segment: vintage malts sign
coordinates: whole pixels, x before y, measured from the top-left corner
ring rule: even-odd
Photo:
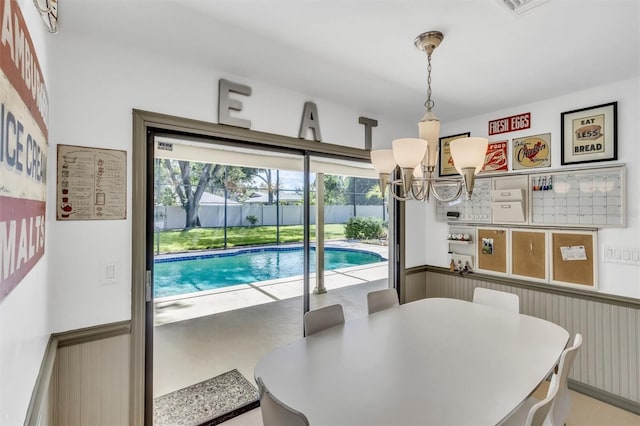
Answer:
[[[46,171],[48,144],[48,97],[43,76],[33,43],[18,3],[14,0],[0,0],[1,25],[0,32],[0,233],[0,302],[16,287],[44,254],[45,241]]]

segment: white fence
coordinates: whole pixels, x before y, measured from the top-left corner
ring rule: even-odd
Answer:
[[[276,226],[278,219],[277,208],[279,208],[279,219],[280,225],[303,225],[303,206],[245,205],[227,205],[227,227],[244,226],[250,225],[246,218],[254,215],[258,220],[255,225]],[[373,217],[388,219],[382,205],[372,206],[330,205],[324,207],[325,223],[345,223],[353,216]],[[186,211],[180,206],[156,207],[156,228],[168,230],[175,229],[184,229],[186,220]],[[225,206],[201,206],[199,210],[200,226],[205,227],[216,228],[225,226]],[[311,223],[315,225],[315,206],[311,206]]]

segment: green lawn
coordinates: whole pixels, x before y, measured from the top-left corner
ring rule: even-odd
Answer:
[[[154,250],[158,251],[158,237],[159,239],[159,253],[173,253],[194,250],[217,249],[224,248],[224,228],[196,228],[188,230],[164,231],[154,233]],[[256,226],[254,227],[233,227],[227,228],[227,247],[267,244],[276,244],[276,226]],[[301,224],[296,226],[280,226],[280,243],[303,242],[303,228]],[[325,239],[344,239],[344,224],[325,224]],[[315,240],[315,225],[311,225],[310,230],[311,239]]]

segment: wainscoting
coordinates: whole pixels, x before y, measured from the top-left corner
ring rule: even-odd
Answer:
[[[521,313],[549,320],[567,329],[572,336],[580,332],[584,339],[583,345],[576,359],[570,376],[572,388],[627,410],[640,414],[640,309],[640,301],[635,299],[613,296],[567,288],[474,274],[463,276],[451,273],[446,268],[421,267],[407,270],[406,285],[407,301],[428,297],[448,297],[471,301],[474,288],[479,286],[517,294],[520,299]]]
[[[24,425],[78,426],[83,425],[101,426],[126,425],[130,423],[130,329],[129,320],[119,323],[109,324],[63,333],[53,334],[50,339]]]
[[[640,415],[640,301],[633,299],[476,274],[462,276],[450,273],[446,268],[420,267],[407,270],[404,289],[404,298],[406,302],[428,297],[447,297],[471,300],[474,288],[480,286],[518,294],[522,313],[549,320],[565,328],[573,335],[579,332],[584,336],[584,342],[572,370],[570,388]],[[130,406],[131,348],[130,321],[53,334],[44,357],[27,416],[25,425],[130,425]]]

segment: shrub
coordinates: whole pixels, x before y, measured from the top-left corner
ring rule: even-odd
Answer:
[[[247,215],[245,219],[250,225],[250,227],[252,227],[256,225],[259,219],[254,215]]]
[[[383,222],[381,219],[373,217],[360,217],[356,216],[349,219],[345,225],[345,237],[348,239],[376,239],[383,235],[384,232],[383,227]]]

